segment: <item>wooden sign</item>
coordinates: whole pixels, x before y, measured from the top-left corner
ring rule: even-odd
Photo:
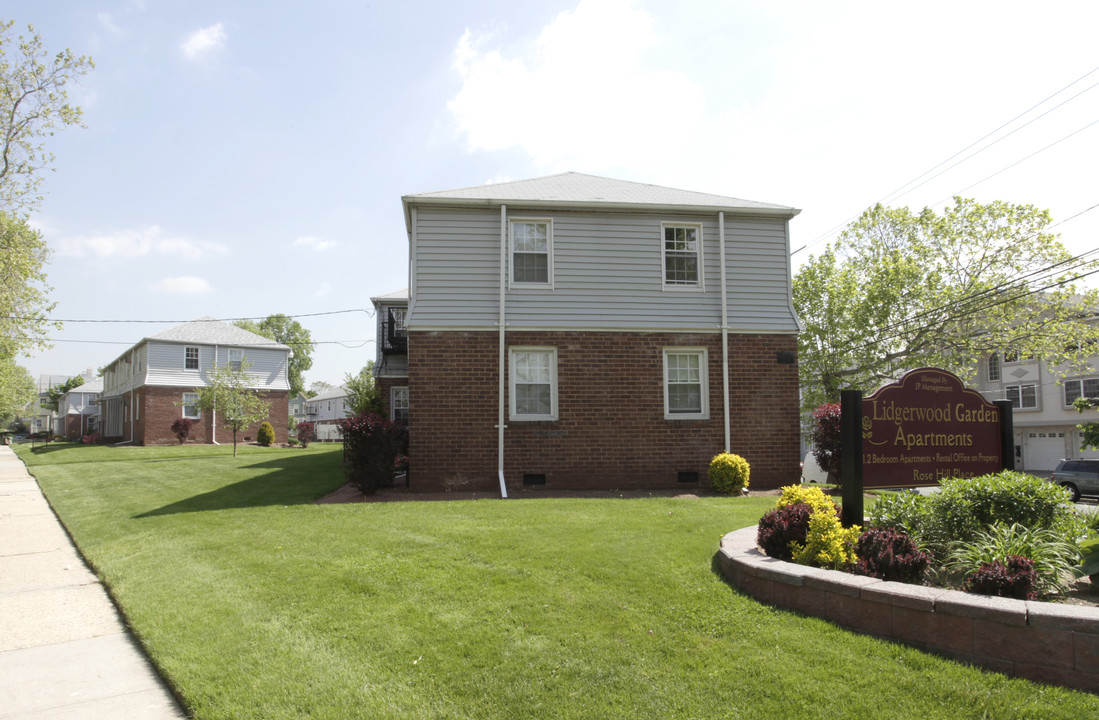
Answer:
[[[998,472],[1003,468],[1000,408],[986,400],[976,391],[965,388],[957,376],[942,369],[924,368],[908,372],[898,383],[887,385],[862,400],[861,418],[863,487],[911,487],[936,485],[943,479],[954,477],[963,478]]]

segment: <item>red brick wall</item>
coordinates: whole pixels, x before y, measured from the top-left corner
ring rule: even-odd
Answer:
[[[399,378],[391,377],[380,377],[376,379],[376,385],[379,395],[382,400],[384,409],[384,417],[390,418],[391,409],[390,405],[391,401],[391,389],[394,387],[404,387],[409,385],[408,378],[404,377]]]
[[[145,386],[135,391],[134,402],[142,408],[135,424],[135,444],[143,445],[164,444],[177,444],[178,440],[171,430],[172,423],[183,416],[182,400],[184,392],[193,392],[192,388]],[[277,443],[286,443],[288,435],[288,391],[271,391],[266,394],[270,408],[268,420],[273,426]],[[203,413],[201,419],[192,419],[191,442],[210,443],[214,438],[210,413]],[[222,444],[232,444],[232,433],[219,422],[216,431],[216,440]],[[261,423],[257,423],[238,433],[238,442],[244,442],[245,437],[255,441]],[[123,435],[128,438],[128,431]]]
[[[558,420],[553,422],[505,422],[505,478],[509,485],[521,485],[524,474],[545,474],[548,488],[688,488],[676,482],[679,472],[697,472],[702,486],[710,459],[724,448],[720,334],[514,332],[507,335],[507,346],[539,345],[556,347],[558,368]],[[410,446],[411,488],[419,490],[492,490],[497,488],[497,402],[498,334],[491,332],[409,332]],[[797,351],[794,335],[730,335],[731,450],[750,461],[752,488],[771,488],[799,481],[799,430],[797,365],[776,363],[778,351]],[[709,420],[664,420],[663,348],[673,346],[708,348]]]

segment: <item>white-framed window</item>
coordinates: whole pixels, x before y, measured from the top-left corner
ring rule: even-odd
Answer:
[[[514,347],[509,349],[509,399],[510,419],[518,421],[554,421],[558,420],[557,387],[557,349],[552,347]]]
[[[987,360],[987,373],[989,381],[1000,381],[1002,376],[1001,373],[1001,362],[999,353],[994,353],[990,354]]]
[[[189,346],[185,348],[185,355],[184,370],[199,370],[199,348]]]
[[[518,218],[509,220],[511,255],[511,264],[510,285],[522,287],[527,286],[552,287],[553,243],[552,220]]]
[[[409,390],[407,386],[391,388],[390,407],[390,420],[407,423],[409,415]]]
[[[703,289],[703,237],[702,226],[698,224],[682,224],[662,223],[662,261],[663,285],[665,289]]]
[[[1081,397],[1092,398],[1099,398],[1099,378],[1089,378],[1087,379],[1066,380],[1064,384],[1064,403],[1066,407],[1071,407],[1076,399]]]
[[[708,354],[706,348],[669,347],[663,350],[664,384],[664,406],[666,419],[705,419],[709,418],[708,365]]]
[[[243,351],[240,349],[229,349],[228,351],[229,365],[232,370],[241,370],[243,359]]]
[[[406,324],[405,326],[407,308],[390,308],[389,312],[393,320],[393,328],[395,336],[401,337],[406,336]]]
[[[183,418],[198,419],[202,416],[198,406],[199,398],[199,393],[183,393]]]
[[[1013,409],[1033,409],[1037,408],[1037,386],[1033,384],[1022,385],[1006,386],[1006,397],[1012,404]]]

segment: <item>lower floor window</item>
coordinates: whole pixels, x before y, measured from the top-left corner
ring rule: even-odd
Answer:
[[[1006,398],[1011,402],[1013,409],[1031,409],[1037,407],[1037,399],[1036,386],[1032,384],[1028,385],[1006,386]]]
[[[391,394],[390,410],[391,420],[402,422],[407,424],[409,415],[409,396],[408,387],[392,387]]]
[[[704,419],[709,417],[708,398],[708,356],[705,348],[665,348],[664,353],[664,402],[666,419]]]
[[[199,400],[199,393],[183,393],[183,417],[192,419],[196,419],[200,418],[200,410],[198,406]]]
[[[509,378],[510,416],[512,420],[557,420],[557,355],[556,348],[539,348],[518,347],[509,349]]]

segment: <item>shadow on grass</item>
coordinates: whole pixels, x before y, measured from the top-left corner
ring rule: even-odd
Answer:
[[[254,472],[252,477],[134,516],[134,519],[173,514],[280,505],[292,505],[307,504],[343,485],[346,481],[340,466],[341,457],[337,452],[324,455],[284,456],[240,467],[240,470]]]

